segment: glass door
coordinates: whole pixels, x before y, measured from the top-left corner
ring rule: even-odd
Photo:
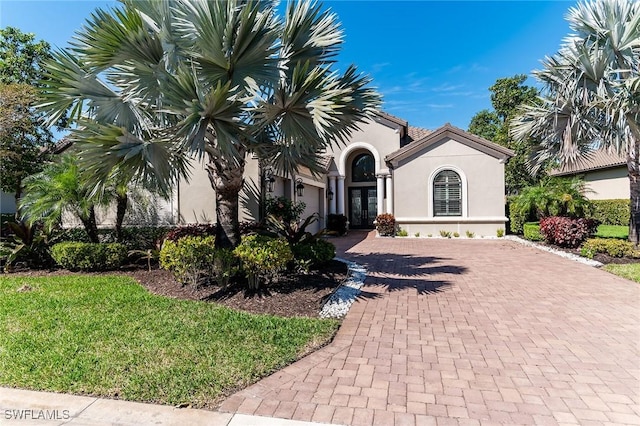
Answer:
[[[373,223],[377,215],[377,196],[375,187],[351,187],[349,190],[349,214],[350,228],[357,229],[370,229],[374,227]]]

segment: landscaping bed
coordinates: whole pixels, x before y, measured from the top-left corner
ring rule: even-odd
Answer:
[[[215,285],[184,286],[177,282],[170,272],[162,269],[146,270],[138,270],[127,273],[152,293],[179,299],[200,300],[218,303],[231,308],[258,314],[270,314],[285,317],[301,316],[317,318],[324,303],[337,288],[347,277],[347,266],[343,263],[335,260],[327,263],[319,270],[312,270],[308,273],[296,272],[288,272],[281,275],[268,285],[258,291],[247,291],[246,283],[239,281],[233,282],[225,289]]]

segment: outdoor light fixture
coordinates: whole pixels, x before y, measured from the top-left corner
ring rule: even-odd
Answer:
[[[329,201],[332,201],[333,199],[334,194],[331,188],[329,188],[327,193],[327,197]]]
[[[271,193],[274,191],[274,187],[275,179],[273,176],[273,169],[270,167],[266,167],[263,172],[263,182],[265,183],[265,187],[267,191],[267,192]]]
[[[304,194],[304,189],[305,187],[303,183],[301,178],[297,178],[295,182],[296,182],[296,187],[295,185],[296,191],[296,193],[298,197],[302,197]]]

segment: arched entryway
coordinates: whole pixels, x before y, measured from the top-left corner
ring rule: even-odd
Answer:
[[[374,228],[374,222],[377,215],[378,196],[376,185],[376,168],[375,159],[372,153],[366,150],[358,150],[352,154],[347,162],[347,216],[350,223],[350,227],[354,229],[370,229]]]

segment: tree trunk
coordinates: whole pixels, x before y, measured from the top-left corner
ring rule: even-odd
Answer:
[[[95,243],[99,243],[99,238],[95,213],[95,209],[92,205],[89,210],[89,217],[80,217],[80,219],[91,242]]]
[[[118,242],[123,242],[122,228],[125,215],[128,204],[128,198],[126,192],[125,193],[116,195],[116,219],[115,226],[116,238]]]
[[[237,246],[240,242],[239,211],[239,195],[244,183],[243,177],[245,164],[245,151],[241,150],[239,160],[231,161],[225,158],[219,157],[209,154],[209,161],[206,167],[211,184],[216,194],[216,212],[217,220],[215,246],[219,248],[232,248]]]
[[[640,226],[640,143],[639,130],[632,120],[628,119],[631,134],[627,151],[627,157],[628,175],[630,183],[630,211],[629,234],[629,240],[638,246],[640,235],[637,228]]]

